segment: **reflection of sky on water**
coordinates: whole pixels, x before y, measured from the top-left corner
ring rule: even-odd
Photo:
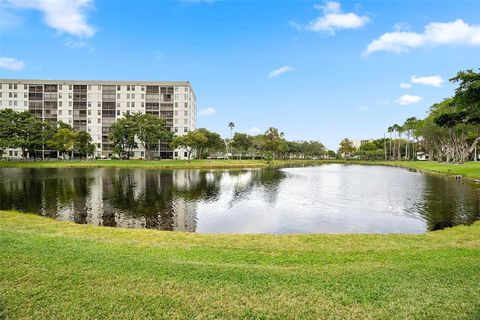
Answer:
[[[212,233],[359,233],[418,233],[470,222],[478,218],[480,211],[480,186],[446,177],[421,174],[398,168],[377,166],[333,165],[313,167],[274,169],[229,170],[176,170],[172,171],[133,169],[0,169],[0,209],[15,209],[78,223],[116,227],[143,228]]]

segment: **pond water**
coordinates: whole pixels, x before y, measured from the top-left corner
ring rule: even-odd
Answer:
[[[72,169],[0,168],[0,209],[6,210],[13,209],[77,223],[130,228],[152,228],[164,230],[210,233],[264,233],[279,234],[302,233],[420,233],[461,224],[469,224],[480,217],[480,185],[448,177],[419,173],[394,167],[328,164],[323,166],[273,169],[221,170],[172,170],[116,169],[106,168]]]

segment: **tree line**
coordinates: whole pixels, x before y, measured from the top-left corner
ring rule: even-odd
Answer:
[[[84,131],[74,131],[71,126],[61,121],[57,122],[43,121],[27,111],[21,112],[17,112],[10,109],[0,110],[0,158],[2,157],[5,149],[10,148],[17,148],[21,150],[21,154],[23,158],[33,158],[44,157],[46,152],[54,151],[58,152],[58,156],[63,158],[67,155],[74,153],[83,158],[86,158],[94,154],[96,147],[92,142],[90,134]]]
[[[388,138],[372,140],[363,144],[357,149],[349,139],[342,140],[337,152],[345,158],[355,158],[367,160],[416,160],[418,152],[423,152],[427,155],[429,160],[444,162],[462,163],[469,160],[475,160],[479,157],[477,151],[480,140],[480,74],[472,70],[459,71],[456,76],[451,78],[450,82],[458,84],[453,96],[431,106],[425,118],[420,120],[415,117],[408,117],[403,124],[394,124],[387,129]]]

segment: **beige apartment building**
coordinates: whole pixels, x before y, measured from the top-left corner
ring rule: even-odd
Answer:
[[[189,131],[196,129],[196,96],[189,81],[117,81],[83,80],[42,80],[0,79],[0,109],[12,109],[16,111],[28,111],[45,121],[61,121],[70,125],[76,130],[89,132],[96,146],[96,157],[111,157],[113,146],[108,137],[113,123],[126,115],[140,112],[153,114],[165,119],[168,129],[178,135],[182,135]],[[186,159],[186,153],[183,149],[172,150],[167,143],[160,143],[153,156],[163,159]],[[19,150],[7,149],[4,156],[11,157],[20,156]],[[140,147],[134,150],[134,158],[143,158],[146,152]],[[51,155],[54,151],[46,150],[36,150],[44,154]]]

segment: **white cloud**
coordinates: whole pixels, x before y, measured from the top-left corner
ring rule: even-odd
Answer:
[[[84,37],[90,37],[94,35],[97,30],[87,22],[86,11],[93,7],[93,0],[24,0],[22,1],[8,0],[14,7],[22,9],[33,9],[41,11],[43,14],[43,19],[46,24],[60,33],[67,33],[75,36]]]
[[[256,127],[253,127],[247,130],[247,132],[248,134],[253,135],[257,135],[263,132],[262,131],[260,128]]]
[[[352,12],[346,13],[342,12],[340,2],[329,1],[322,5],[315,5],[315,8],[323,11],[323,15],[319,16],[314,20],[309,22],[308,25],[303,26],[293,22],[291,22],[292,25],[299,29],[318,32],[324,32],[330,34],[334,34],[336,30],[345,29],[356,29],[361,27],[370,21],[367,16],[360,16]]]
[[[425,26],[423,33],[410,32],[404,31],[386,32],[377,39],[373,40],[368,46],[365,52],[366,55],[379,51],[385,51],[398,53],[407,52],[413,49],[424,46],[455,45],[480,46],[480,25],[469,25],[460,19],[454,20],[456,21],[443,23],[435,22],[430,23]]]
[[[406,94],[397,99],[395,102],[396,103],[400,105],[407,105],[414,104],[420,102],[423,98],[419,96]]]
[[[365,105],[366,106],[362,106],[358,107],[358,110],[364,112],[368,111],[369,107]]]
[[[268,78],[271,79],[272,79],[282,74],[287,72],[294,71],[295,69],[295,68],[288,66],[284,66],[277,69],[276,69],[269,73]]]
[[[404,89],[408,89],[411,88],[412,85],[410,83],[406,83],[402,82],[400,84],[400,88]]]
[[[202,116],[208,116],[216,114],[216,110],[214,108],[210,107],[203,109],[199,111],[199,115]]]
[[[444,81],[444,80],[440,75],[422,77],[418,77],[414,75],[414,76],[411,77],[411,81],[412,83],[425,85],[437,87],[441,87]]]
[[[25,64],[23,61],[15,59],[16,58],[6,57],[0,57],[0,69],[4,69],[12,71],[17,71],[21,70],[25,68]]]

